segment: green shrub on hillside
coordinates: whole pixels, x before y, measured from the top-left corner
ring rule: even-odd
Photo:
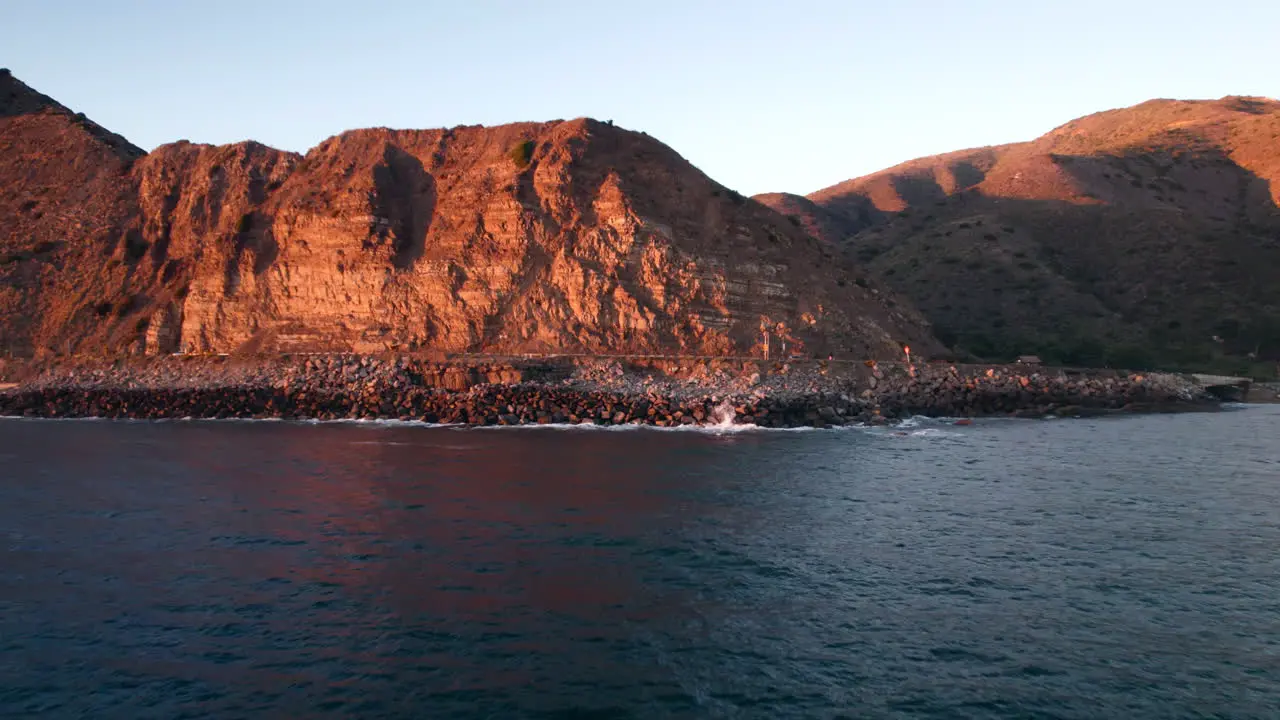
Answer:
[[[1155,369],[1158,363],[1154,355],[1148,348],[1134,344],[1122,344],[1107,348],[1105,356],[1105,363],[1108,367],[1130,370],[1148,370]]]
[[[509,154],[514,163],[521,169],[525,168],[530,164],[533,154],[535,143],[531,140],[527,140],[514,145]]]

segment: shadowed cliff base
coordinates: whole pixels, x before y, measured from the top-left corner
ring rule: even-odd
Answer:
[[[1204,370],[1268,377],[1280,356],[1280,293],[1272,279],[1280,276],[1280,249],[1272,230],[1262,225],[1213,226],[1177,213],[1138,214],[1107,206],[1079,206],[1061,202],[971,198],[948,222],[926,226],[910,215],[849,239],[844,251],[898,292],[911,298],[930,319],[940,339],[960,356],[971,355],[991,361],[1006,361],[1032,353],[1051,363],[1175,370]]]

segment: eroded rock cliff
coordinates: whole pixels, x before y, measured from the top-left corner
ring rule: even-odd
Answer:
[[[454,352],[523,352],[759,354],[763,327],[770,328],[775,353],[782,349],[872,357],[894,356],[905,341],[928,353],[940,349],[922,317],[786,218],[713,182],[669,148],[648,136],[587,119],[437,130],[359,129],[328,139],[302,157],[251,142],[217,147],[178,142],[145,154],[5,74],[0,79],[0,182],[6,189],[0,222],[0,302],[5,313],[0,343],[17,353],[221,352],[435,350]]]

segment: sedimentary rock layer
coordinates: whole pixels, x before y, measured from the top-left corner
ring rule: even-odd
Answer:
[[[0,339],[0,348],[17,354],[434,350],[480,352],[678,353],[688,355],[760,355],[767,328],[773,352],[890,357],[906,342],[925,352],[941,349],[920,316],[784,217],[712,181],[665,145],[645,135],[587,119],[431,130],[366,129],[342,133],[299,156],[250,142],[218,147],[179,142],[145,153],[5,74],[0,72]]]

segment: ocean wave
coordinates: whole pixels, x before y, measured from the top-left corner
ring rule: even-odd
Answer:
[[[471,425],[464,423],[434,423],[418,420],[351,418],[324,419],[308,418],[203,418],[193,417],[148,419],[91,417],[75,418],[53,418],[18,416],[0,416],[0,420],[54,422],[96,422],[159,423],[173,422],[192,423],[283,423],[303,425],[344,425],[373,429],[418,428],[423,429],[450,429],[472,431],[506,431],[655,432],[724,435],[751,433],[799,433],[853,431],[873,434],[924,437],[958,437],[963,433],[941,430],[943,426],[954,425],[957,419],[915,416],[886,425],[871,425],[857,423],[821,428],[806,426],[778,428],[723,421],[712,424],[679,425],[664,427],[648,424],[599,425],[592,423],[560,423],[504,425]],[[382,441],[357,442],[352,444],[389,444]]]
[[[328,419],[306,418],[287,419],[286,422],[311,425],[348,425],[372,428],[435,428],[466,427],[466,423],[435,423],[419,420],[414,420],[366,418],[342,418]]]
[[[939,428],[924,428],[907,433],[911,437],[962,437],[963,433],[955,431],[950,431]]]
[[[666,427],[647,424],[601,425],[589,423],[549,423],[545,424],[529,424],[502,426],[463,426],[466,430],[483,431],[504,431],[508,430],[537,431],[632,432],[644,431],[678,433],[692,433],[717,435],[751,433],[782,432],[809,432],[821,430],[813,427],[771,428],[748,424],[681,425]]]
[[[0,416],[0,420],[34,422],[95,422],[111,420],[111,418],[97,417],[57,417],[53,418],[34,416],[16,416],[7,415]]]

